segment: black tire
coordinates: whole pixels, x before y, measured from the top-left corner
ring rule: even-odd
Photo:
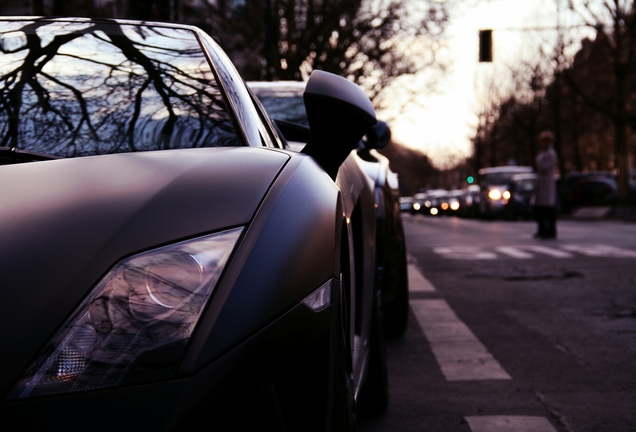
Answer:
[[[380,293],[377,293],[374,303],[373,312],[373,325],[370,343],[369,365],[369,369],[366,381],[363,384],[360,393],[358,404],[358,411],[361,415],[368,416],[380,415],[385,412],[388,407],[389,399],[388,373],[384,329],[383,310],[381,306],[381,298]]]
[[[332,381],[331,390],[329,394],[330,430],[334,432],[342,431],[347,432],[355,432],[357,429],[357,421],[355,413],[355,407],[353,385],[353,376],[350,355],[350,351],[346,336],[347,332],[344,324],[345,318],[343,306],[342,297],[338,295],[338,299],[334,298],[337,303],[336,313],[334,319],[334,334],[332,338],[332,363],[330,377]]]
[[[409,307],[408,272],[406,254],[404,253],[396,284],[394,297],[391,302],[383,304],[384,320],[384,326],[385,336],[391,338],[396,338],[402,336],[405,332],[408,325]]]

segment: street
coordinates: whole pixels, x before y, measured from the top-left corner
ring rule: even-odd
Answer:
[[[507,222],[413,216],[405,214],[404,221],[409,255],[410,321],[405,336],[387,343],[390,391],[389,409],[385,416],[359,420],[361,431],[455,431],[490,432],[509,431],[565,432],[636,431],[636,224],[619,221],[559,220],[557,240],[539,240],[532,238],[535,222]]]

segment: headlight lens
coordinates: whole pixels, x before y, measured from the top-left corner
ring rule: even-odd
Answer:
[[[488,192],[488,197],[492,200],[497,201],[495,200],[499,200],[502,198],[502,194],[500,190],[498,189],[493,189]]]
[[[189,338],[243,229],[237,228],[171,245],[133,256],[118,263],[98,284],[53,338],[9,394],[8,398],[22,398],[39,395],[112,387],[120,384],[137,361],[146,353]]]
[[[332,281],[330,280],[322,285],[319,289],[315,291],[303,300],[302,303],[313,311],[318,312],[328,307],[331,303],[331,295]]]

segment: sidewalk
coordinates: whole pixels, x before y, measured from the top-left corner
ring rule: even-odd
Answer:
[[[575,209],[570,215],[562,215],[567,218],[578,220],[598,220],[603,219],[618,220],[622,220],[626,222],[636,222],[636,206],[618,206],[614,207],[606,206],[596,206],[592,207],[583,207]]]

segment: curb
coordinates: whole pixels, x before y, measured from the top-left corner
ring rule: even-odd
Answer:
[[[626,222],[636,222],[636,207],[626,206],[610,207],[612,206],[596,206],[592,207],[581,207],[576,209],[566,217],[569,219],[576,220],[622,220]]]

